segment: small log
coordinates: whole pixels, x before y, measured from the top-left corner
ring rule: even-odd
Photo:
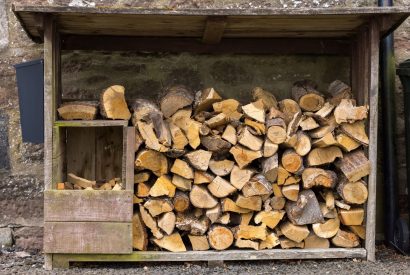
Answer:
[[[296,113],[301,113],[301,109],[298,103],[295,101],[291,99],[283,99],[283,100],[279,102],[279,108],[282,113],[283,113],[285,122],[287,124],[291,121]]]
[[[325,101],[323,95],[319,93],[316,89],[317,88],[317,84],[309,80],[301,80],[303,81],[298,81],[293,84],[292,91],[292,96],[295,101],[299,103],[300,108],[306,111],[317,111],[323,107]]]
[[[276,181],[278,172],[279,161],[278,160],[278,154],[276,154],[268,158],[263,159],[261,162],[262,173],[268,181],[272,182]]]
[[[304,240],[305,245],[304,248],[309,249],[327,249],[330,247],[330,243],[328,239],[319,237],[315,234],[314,233],[310,233],[308,237]]]
[[[286,186],[286,185],[290,185],[294,184],[299,183],[301,179],[300,178],[299,176],[293,175],[294,176],[290,176],[285,180],[286,181],[282,184]]]
[[[209,111],[214,103],[222,100],[222,98],[214,88],[207,88],[197,93],[195,97],[195,101],[194,106],[195,114],[197,114],[202,111]]]
[[[275,197],[271,197],[270,203],[271,207],[275,210],[281,210],[285,207],[286,199],[283,197],[279,197],[273,196]]]
[[[150,177],[150,173],[148,172],[142,172],[134,174],[134,183],[141,183],[146,182],[148,181]]]
[[[207,126],[208,125],[202,124],[199,130],[200,135],[202,136],[206,136],[210,134],[211,133],[211,129]]]
[[[278,108],[278,103],[275,97],[272,93],[267,91],[260,87],[255,87],[252,91],[252,97],[254,101],[261,101],[265,110],[268,110],[272,108]]]
[[[171,148],[169,149],[164,153],[168,158],[172,158],[174,159],[182,157],[186,152],[186,150],[182,150]]]
[[[282,187],[280,186],[276,183],[275,183],[273,184],[272,185],[272,190],[274,194],[274,196],[279,197],[284,197],[282,191]]]
[[[226,124],[229,120],[229,118],[223,113],[219,113],[221,114],[216,115],[205,121],[205,123],[208,127],[212,129]]]
[[[326,203],[319,203],[322,214],[324,218],[334,219],[335,218],[338,216],[337,213],[336,208],[330,209],[327,207]],[[336,201],[334,201],[334,202],[336,206]]]
[[[158,239],[152,239],[152,242],[156,244],[158,246],[172,252],[185,252],[186,248],[181,237],[179,233],[175,232],[175,233],[162,237],[164,238]]]
[[[228,151],[231,147],[231,143],[228,142],[224,140],[219,136],[202,136],[200,139],[202,144],[207,150],[217,154],[221,154],[221,155]]]
[[[309,136],[305,133],[302,131],[298,131],[296,134],[297,138],[297,142],[296,143],[293,147],[296,153],[301,156],[305,156],[310,152],[311,148],[311,140]]]
[[[310,232],[307,226],[306,225],[298,226],[300,225],[295,225],[289,222],[286,222],[281,224],[280,229],[283,234],[289,239],[295,242],[301,243],[304,239],[306,239]]]
[[[152,123],[148,123],[141,121],[137,121],[137,126],[140,133],[144,141],[147,148],[150,149],[160,152],[164,152],[168,151],[168,148],[160,143],[154,131],[154,127]]]
[[[255,171],[251,169],[241,169],[236,165],[234,165],[231,171],[230,176],[230,183],[239,190],[241,190],[243,187],[251,178],[255,173]]]
[[[175,195],[173,199],[173,206],[176,212],[184,212],[189,209],[190,203],[190,201],[188,195],[185,193],[180,191],[176,191]]]
[[[297,201],[299,192],[300,189],[299,184],[292,184],[294,185],[289,185],[283,186],[281,191],[284,197],[288,199],[289,200],[293,201]]]
[[[244,213],[240,214],[240,220],[239,225],[249,225],[249,224],[251,221],[253,216],[253,212],[248,212],[250,213]]]
[[[334,188],[336,184],[337,181],[337,177],[336,173],[330,170],[326,170],[319,168],[305,168],[302,174],[303,188],[305,189],[309,189],[315,186],[321,186],[327,188]]]
[[[335,105],[335,106],[339,105],[342,99],[348,99],[352,98],[352,94],[351,87],[339,80],[336,80],[331,83],[330,84],[328,88],[328,92],[332,97],[331,101],[330,99],[331,104]]]
[[[285,215],[285,211],[281,210],[275,210],[271,211],[261,211],[256,214],[254,218],[255,225],[256,224],[260,224],[261,222],[265,225],[271,229],[273,229],[277,226],[284,216]]]
[[[360,245],[360,242],[358,236],[351,232],[343,231],[344,230],[339,230],[336,235],[331,240],[332,244],[338,247],[348,248],[352,248],[356,247]]]
[[[278,125],[272,125],[268,127],[267,132],[267,137],[272,143],[276,144],[280,144],[286,141],[287,135],[286,128],[283,127]],[[270,123],[266,125],[268,125],[272,124],[272,120],[269,120]]]
[[[128,108],[127,104],[125,100],[125,87],[118,85],[114,85],[109,87],[101,93],[100,98],[100,111],[101,115],[105,118],[112,119],[117,119],[128,120],[131,118],[131,114]]]
[[[192,250],[197,251],[204,251],[209,250],[210,246],[209,248],[208,238],[206,236],[202,236],[188,235],[192,248]]]
[[[201,208],[212,208],[216,206],[218,202],[218,200],[213,197],[208,191],[206,188],[198,185],[194,185],[189,195],[190,201],[194,207]]]
[[[242,116],[242,115],[238,110],[240,104],[237,100],[233,99],[228,99],[218,102],[214,103],[213,106],[214,111],[218,113],[223,113],[232,121],[239,120]]]
[[[206,210],[205,214],[208,218],[212,224],[217,222],[218,220],[222,215],[222,211],[221,206],[222,205],[218,204],[214,207]]]
[[[150,199],[145,202],[144,207],[144,208],[148,210],[151,216],[154,217],[158,216],[163,213],[169,212],[173,210],[173,205],[169,199],[167,198],[162,198],[160,199]]]
[[[212,182],[212,180],[216,177],[206,172],[200,171],[195,171],[194,174],[194,184],[199,184],[208,183]]]
[[[269,232],[265,240],[259,242],[259,248],[260,250],[265,249],[271,249],[279,245],[280,243],[279,239],[276,235],[275,233],[271,232],[270,234]]]
[[[259,226],[245,225],[241,225],[237,226],[234,230],[235,239],[259,240],[266,240],[267,234],[267,232],[266,225],[263,224]]]
[[[262,100],[259,100],[246,105],[242,106],[242,110],[245,115],[249,118],[256,120],[258,122],[265,123],[265,114],[264,105]]]
[[[187,214],[183,214],[179,213],[176,218],[176,220],[175,227],[180,230],[189,232],[190,233],[188,234],[200,236],[198,235],[204,235],[208,229],[210,224],[210,222],[208,218],[204,216],[202,217],[196,217],[191,213]]]
[[[236,145],[237,143],[237,136],[235,126],[234,128],[231,124],[227,125],[222,135],[222,138],[227,141],[231,143],[232,145]]]
[[[349,181],[354,182],[359,180],[363,177],[369,175],[371,167],[370,162],[366,157],[363,151],[359,150],[347,154],[341,159],[335,162],[335,166],[342,172]]]
[[[341,124],[340,129],[341,131],[350,137],[354,140],[366,146],[368,146],[369,142],[369,139],[366,133],[365,126],[365,122],[364,120],[362,121],[357,121],[351,124],[349,123],[345,123]]]
[[[368,191],[366,185],[363,181],[359,180],[359,181],[350,182],[346,179],[342,179],[339,183],[337,187],[337,191],[338,193],[345,202],[351,204],[362,204],[366,202],[368,195]]]
[[[317,199],[315,193],[311,190],[304,190],[300,192],[296,202],[292,201],[288,201],[285,206],[288,219],[295,225],[303,225],[316,223],[320,223],[324,221],[320,207]]]
[[[351,206],[339,200],[335,200],[335,204],[338,208],[348,210],[352,209],[351,208]]]
[[[255,211],[260,211],[262,207],[262,198],[259,196],[243,197],[245,196],[239,195],[238,196],[235,202],[237,206]]]
[[[343,133],[339,133],[336,137],[337,145],[342,148],[345,152],[349,152],[358,148],[361,144],[353,139],[351,138],[347,135]]]
[[[314,118],[306,116],[304,118],[303,116],[299,124],[299,125],[303,131],[307,131],[315,129],[319,127],[320,125],[316,122]]]
[[[237,239],[236,238],[235,245],[236,247],[241,248],[250,248],[255,250],[259,250],[259,243],[256,241],[240,239],[241,238]]]
[[[239,144],[240,144],[254,151],[258,151],[262,149],[263,141],[260,137],[255,136],[252,134],[250,132],[248,128],[249,127],[244,127],[239,133],[237,139]]]
[[[176,217],[174,213],[172,212],[166,212],[168,213],[164,213],[161,217],[158,218],[158,227],[160,228],[168,235],[172,234],[172,233],[174,230],[176,221]]]
[[[360,239],[365,240],[366,236],[366,230],[364,226],[360,225],[352,225],[347,227],[360,238]]]
[[[364,209],[362,208],[352,208],[349,210],[345,210],[343,209],[339,210],[339,216],[340,220],[343,225],[360,225],[363,223],[364,217]]]
[[[245,118],[244,123],[244,124],[249,126],[254,131],[256,135],[264,135],[266,131],[266,129],[265,124],[257,122],[247,118]]]
[[[238,190],[233,186],[226,180],[220,177],[220,176],[216,176],[213,181],[207,186],[209,191],[211,192],[211,194],[218,198],[224,198]]]
[[[304,241],[300,242],[295,242],[284,237],[282,237],[278,240],[280,241],[280,245],[282,249],[298,248],[302,248],[303,250],[304,246],[305,248]]]
[[[311,226],[314,232],[318,237],[325,238],[331,238],[336,235],[339,230],[340,226],[340,222],[338,218],[334,218],[336,219],[329,219],[323,223],[315,223]]]
[[[59,183],[57,183],[57,190],[64,190],[65,188],[65,183],[63,182]]]
[[[78,101],[75,101],[71,102],[63,103],[57,110],[58,113],[60,117],[64,120],[94,120],[96,119],[98,108],[97,110],[98,103],[94,102]]]
[[[248,213],[252,211],[249,209],[242,208],[236,205],[236,203],[229,198],[225,198],[221,200],[221,207],[223,212],[231,212],[243,214],[244,213]]]
[[[262,174],[258,174],[254,176],[243,186],[242,191],[243,195],[246,197],[254,196],[267,195],[272,193],[272,186]]]
[[[276,118],[280,118],[283,119],[285,118],[285,114],[283,113],[279,110],[279,105],[278,108],[274,107],[271,107],[269,110],[269,114],[268,112],[267,118],[268,120]]]
[[[245,167],[253,161],[257,159],[262,157],[262,155],[261,151],[256,151],[250,150],[240,145],[235,145],[237,146],[232,147],[229,151],[233,156],[236,162],[241,169]]]
[[[86,188],[90,187],[91,188],[95,186],[96,185],[96,181],[91,181],[81,177],[77,176],[76,175],[72,173],[68,173],[67,176],[67,181],[74,185],[80,186],[80,187],[85,189]]]
[[[280,164],[278,168],[277,183],[278,185],[282,185],[287,181],[285,180],[291,176],[291,174],[281,165]]]
[[[331,210],[335,208],[335,198],[332,190],[328,189],[325,189],[324,191],[320,193],[322,197],[325,201],[325,204],[328,209]]]
[[[151,186],[147,183],[143,182],[139,182],[137,186],[137,196],[141,198],[150,196],[149,195],[149,192],[151,188]]]
[[[263,157],[269,158],[277,153],[279,147],[278,144],[276,144],[270,141],[270,139],[266,138],[263,147]]]
[[[166,157],[162,154],[156,151],[152,150],[144,150],[140,152],[137,155],[135,162],[135,167],[137,170],[141,170],[146,169],[151,171],[158,177],[168,173],[168,162]]]
[[[177,126],[171,122],[170,124],[169,122],[169,127],[172,140],[172,147],[176,149],[183,150],[188,144],[189,143],[188,140],[182,130]]]
[[[228,228],[223,226],[217,225],[215,225],[211,227],[211,228],[208,232],[208,238],[210,247],[211,247],[216,250],[224,250],[228,248],[233,244],[234,238],[232,231]]]
[[[176,188],[183,191],[187,191],[191,190],[192,186],[192,180],[184,178],[176,174],[174,174],[172,178],[172,184],[176,186]]]
[[[292,149],[288,149],[283,152],[281,161],[282,167],[288,171],[288,172],[298,174],[302,172],[304,168],[303,164],[303,160],[301,156],[298,154]]]
[[[185,133],[191,147],[191,148],[195,149],[201,144],[201,140],[199,135],[199,131],[202,125],[200,123],[193,120],[191,120],[189,126],[185,131]]]
[[[335,129],[338,125],[333,115],[332,115],[326,120],[326,124],[320,127],[310,131],[309,132],[310,137],[313,138],[318,139],[323,137],[327,134],[334,131]]]
[[[145,225],[144,225],[140,214],[136,212],[133,216],[132,220],[133,226],[132,232],[133,236],[133,245],[132,243],[133,248],[137,249],[138,250],[143,251],[147,250],[148,240],[148,236]]]
[[[151,188],[149,192],[149,195],[153,197],[165,196],[174,197],[176,188],[176,186],[172,184],[172,183],[169,177],[165,175],[158,177],[154,184]]]
[[[209,162],[212,156],[212,153],[201,149],[199,150],[193,151],[186,154],[185,157],[188,161],[194,168],[202,171],[206,171],[208,168]]]
[[[170,117],[179,110],[183,108],[192,104],[194,100],[194,96],[192,92],[182,85],[173,86],[165,90],[165,94],[160,101],[160,108],[165,118],[169,118]]]
[[[211,159],[209,163],[209,168],[215,175],[220,176],[225,176],[231,173],[235,163],[233,161],[225,159],[226,160],[221,160],[219,161]]]
[[[343,155],[339,147],[335,146],[329,146],[331,147],[319,148],[314,148],[308,155],[306,159],[308,167],[309,166],[317,166],[332,163],[337,159],[335,158],[343,158]]]
[[[194,172],[192,168],[190,167],[188,163],[180,159],[176,159],[170,171],[173,173],[178,175],[187,179],[193,179],[194,177]]]
[[[155,238],[160,239],[164,236],[160,231],[155,220],[147,211],[144,207],[140,205],[139,208],[141,217],[145,225],[146,226],[150,229]]]
[[[328,147],[334,145],[338,145],[338,143],[334,136],[332,132],[330,132],[321,138],[317,139],[316,139],[312,142],[312,146],[315,147],[321,147],[319,148]]]
[[[334,113],[335,118],[337,123],[339,124],[346,123],[352,123],[356,121],[366,119],[368,114],[368,109],[369,109],[368,105],[356,107],[355,105],[355,101],[351,99],[342,99],[339,105],[335,108]]]
[[[288,137],[293,136],[297,132],[302,116],[302,114],[300,113],[295,113],[291,121],[288,123],[287,128],[287,135]]]

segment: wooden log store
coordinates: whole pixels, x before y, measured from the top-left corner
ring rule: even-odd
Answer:
[[[378,72],[380,39],[395,30],[410,14],[409,9],[395,8],[285,9],[260,9],[250,10],[224,9],[154,10],[130,8],[54,7],[15,5],[13,11],[32,40],[44,44],[44,112],[45,134],[44,249],[47,268],[68,267],[70,262],[91,262],[200,261],[298,259],[363,258],[375,261],[375,239],[378,107]],[[367,200],[363,205],[365,233],[361,234],[363,241],[361,246],[320,248],[279,248],[259,250],[258,241],[238,239],[235,247],[249,247],[245,249],[232,248],[224,251],[207,250],[197,251],[175,248],[169,249],[164,236],[175,237],[169,225],[158,221],[159,230],[153,216],[155,211],[146,201],[141,211],[143,221],[151,230],[159,247],[180,252],[153,250],[133,251],[134,203],[143,201],[135,196],[137,187],[134,183],[136,150],[136,128],[129,123],[131,113],[115,114],[112,118],[125,118],[119,120],[109,119],[109,112],[117,112],[108,108],[104,109],[105,119],[91,120],[65,120],[61,118],[63,112],[70,113],[70,109],[56,111],[62,105],[61,50],[83,50],[215,53],[337,55],[350,56],[350,87],[357,104],[370,107],[365,127],[369,138],[363,150],[371,168],[364,178]],[[211,171],[218,175],[208,187],[212,195],[203,187],[193,186],[191,192],[213,203],[226,196],[220,193],[223,187],[228,194],[235,190],[223,177],[227,174],[222,169],[232,170],[233,161],[213,161]],[[250,103],[241,109],[248,120],[247,127],[241,130],[239,143],[252,149],[259,146],[255,132],[265,130],[260,118],[247,109],[256,107]],[[185,180],[194,176],[184,174],[191,169],[185,161],[177,160],[171,168],[179,190],[191,190],[191,183]],[[199,131],[218,133],[219,126],[227,121],[223,109],[220,114],[206,121],[207,127]],[[237,204],[260,211],[260,207],[255,206],[266,193],[264,193],[248,206],[249,200],[243,189],[244,196],[240,195],[230,207],[241,209]],[[282,232],[289,231],[307,230],[288,222],[280,228]],[[244,236],[262,226],[249,226],[249,231],[239,229],[235,234]],[[160,109],[168,119],[176,111],[169,106]],[[113,86],[103,93],[121,94],[121,86]],[[293,200],[291,193],[299,184],[286,186],[288,200]],[[84,190],[68,190],[63,186],[67,181]],[[172,210],[168,216],[161,215],[163,221],[176,221]],[[98,179],[108,179],[98,190],[93,189]],[[220,225],[209,230],[208,237],[219,230],[228,230]],[[266,219],[266,215],[259,211],[255,222]],[[307,204],[296,194],[297,207]],[[162,190],[152,188],[148,193],[163,195]],[[302,82],[296,87],[313,88],[311,84]],[[161,175],[163,187],[172,183]],[[339,200],[338,209],[351,208]],[[190,241],[200,240],[191,230]],[[80,109],[87,113],[90,106],[83,105]],[[274,116],[271,109],[270,116],[283,121],[281,115]],[[302,107],[305,119],[311,114]],[[140,131],[145,122],[136,121]],[[349,100],[344,102],[350,111],[352,107]],[[342,215],[342,209],[339,214],[341,220],[351,218]],[[180,130],[176,125],[172,133],[178,134]],[[275,241],[277,231],[268,237]],[[154,146],[163,146],[156,144],[146,144],[150,149]],[[351,235],[339,236],[341,241]],[[271,149],[278,146],[270,142]],[[315,123],[313,114],[309,121]],[[201,200],[195,206],[201,208]],[[236,172],[243,168],[235,166]],[[229,126],[234,133],[236,127]],[[212,244],[216,250],[219,244]],[[152,200],[152,205],[160,200]],[[320,144],[328,142],[322,139]]]

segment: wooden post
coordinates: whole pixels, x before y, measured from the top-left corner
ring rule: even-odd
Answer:
[[[124,127],[123,136],[124,134],[123,153],[123,165],[122,163],[123,171],[123,182],[125,182],[125,189],[128,190],[133,190],[134,186],[134,171],[135,149],[135,127]]]

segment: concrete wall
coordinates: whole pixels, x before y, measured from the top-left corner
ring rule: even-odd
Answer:
[[[227,95],[240,95],[244,100],[251,87],[259,84],[277,93],[279,98],[285,96],[292,81],[302,78],[312,78],[319,82],[320,89],[325,90],[329,82],[336,78],[348,81],[348,60],[338,57],[329,58],[301,56],[288,57],[280,56],[223,56],[161,55],[138,55],[134,53],[66,52],[63,59],[64,85],[64,98],[94,98],[103,88],[115,82],[124,84],[130,98],[142,93],[154,95],[164,86],[173,83],[183,83],[196,89],[206,86],[213,86]],[[41,249],[43,205],[43,146],[21,142],[20,116],[18,108],[18,98],[13,65],[22,62],[42,57],[42,45],[33,44],[27,37],[11,11],[11,0],[0,0],[0,210],[0,244],[12,243],[19,249]],[[17,0],[29,4],[55,5],[110,6],[120,7],[135,6],[154,8],[184,8],[207,7],[250,8],[273,7],[342,7],[375,6],[377,1],[329,0],[270,0],[262,1],[224,0],[158,0],[154,1],[138,0],[100,0],[96,1],[70,0]],[[395,32],[397,63],[410,58],[410,20]],[[402,95],[401,85],[397,82],[397,109],[398,120],[397,141],[398,147],[402,148],[404,143]],[[405,177],[404,150],[398,150],[399,168],[398,174],[401,181],[400,193],[405,193],[404,181]],[[410,0],[395,1],[396,5],[410,5]]]

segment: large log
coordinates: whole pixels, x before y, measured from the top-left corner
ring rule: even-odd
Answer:
[[[315,194],[312,190],[304,190],[299,193],[298,198],[296,202],[290,201],[286,202],[286,211],[288,219],[294,224],[299,225],[303,225],[316,223],[320,223],[324,221],[320,208],[318,201]]]
[[[347,179],[352,182],[357,181],[366,176],[369,175],[371,166],[369,161],[366,157],[363,151],[359,150],[352,152],[344,155],[344,157],[335,162],[335,166],[340,169]]]
[[[153,238],[152,241],[158,246],[172,252],[185,252],[186,248],[179,233],[178,234],[177,232],[167,236],[165,236],[161,239],[157,239]]]
[[[182,85],[174,86],[167,88],[165,94],[160,100],[160,108],[164,116],[164,117],[168,118],[172,116],[176,112],[181,109],[192,104],[194,100],[194,96],[192,92]]]
[[[305,245],[304,248],[309,249],[327,249],[330,247],[330,243],[328,239],[319,237],[315,234],[314,233],[310,233],[308,237],[304,240]]]
[[[316,89],[318,85],[312,81],[308,80],[304,80],[302,81],[298,81],[293,84],[292,91],[292,96],[295,101],[298,102],[300,107],[305,111],[317,111],[321,109],[325,101],[323,95],[319,93]]]
[[[164,175],[168,173],[168,162],[166,156],[156,151],[152,150],[144,150],[140,152],[137,155],[135,162],[135,167],[137,170],[141,170],[146,169],[152,171],[156,176],[160,176]]]
[[[127,104],[125,100],[125,87],[118,85],[113,86],[109,87],[101,93],[100,98],[100,111],[101,115],[105,118],[112,119],[117,119],[128,120],[131,118],[131,114],[128,108]]]
[[[210,230],[208,232],[208,236],[209,244],[213,249],[218,250],[224,250],[230,247],[234,241],[234,237],[232,232],[229,228],[222,226],[217,225],[219,226],[212,226]]]
[[[339,183],[337,187],[337,191],[338,193],[345,202],[351,204],[362,204],[366,202],[368,195],[368,191],[365,183],[362,180],[350,182],[346,179],[344,177]]]
[[[283,99],[283,100],[279,102],[279,108],[282,113],[283,113],[285,122],[287,124],[291,121],[296,113],[301,113],[301,109],[298,103],[295,101],[291,99]]]
[[[195,114],[197,114],[202,111],[209,111],[214,103],[222,100],[222,98],[214,88],[206,88],[196,94],[195,99],[194,106]]]
[[[359,246],[360,244],[359,238],[354,233],[341,230],[339,230],[336,235],[331,240],[332,244],[339,247],[348,248],[353,248]]]
[[[341,124],[340,129],[341,131],[350,137],[354,140],[366,146],[369,144],[369,139],[366,133],[365,126],[365,121],[363,120],[361,121],[357,121],[353,123],[345,123]]]
[[[366,105],[367,106],[362,106],[356,107],[355,105],[355,101],[351,99],[342,99],[339,105],[335,108],[334,113],[335,118],[337,123],[339,124],[349,122],[347,123],[352,123],[356,121],[366,119],[367,117],[369,107]]]
[[[348,99],[352,98],[352,94],[351,87],[339,80],[336,80],[331,83],[330,84],[328,88],[328,92],[332,97],[330,101],[331,103],[332,104],[336,106],[340,103],[342,99]]]
[[[289,222],[286,222],[281,224],[280,229],[283,234],[289,239],[295,242],[299,243],[303,241],[303,240],[307,238],[310,232],[307,226],[306,225],[298,226],[300,225],[295,225]]]
[[[337,180],[337,177],[336,173],[331,170],[326,170],[319,168],[307,168],[303,171],[302,175],[303,187],[305,189],[309,189],[315,186],[321,186],[327,188],[334,188],[336,184]]]
[[[194,207],[201,208],[212,208],[216,206],[218,202],[218,200],[213,197],[209,192],[206,187],[201,186],[197,185],[193,185],[192,190],[191,190],[189,195],[190,201]]]
[[[71,102],[63,103],[57,110],[58,113],[60,117],[64,120],[92,120],[96,119],[98,109],[97,108],[98,104],[97,102],[81,101],[75,101]]]
[[[133,223],[133,248],[137,249],[138,250],[147,250],[148,240],[148,236],[145,225],[143,224],[141,216],[139,213],[134,213],[132,221]]]
[[[174,197],[175,193],[176,187],[177,186],[173,185],[171,179],[167,176],[165,175],[158,177],[154,184],[151,188],[149,192],[149,195],[153,197],[157,197],[164,196]]]
[[[340,226],[340,222],[338,218],[334,218],[336,219],[329,219],[323,223],[316,223],[311,226],[313,230],[316,235],[322,238],[331,238],[336,235],[339,230]]]
[[[339,147],[335,146],[329,146],[331,147],[319,148],[315,148],[311,150],[306,159],[307,164],[310,166],[318,166],[326,164],[332,163],[338,158],[343,158],[343,155]]]

